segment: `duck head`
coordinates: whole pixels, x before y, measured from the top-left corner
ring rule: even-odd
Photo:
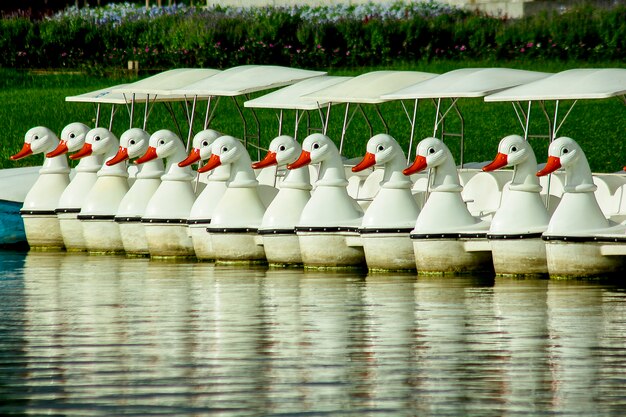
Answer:
[[[302,147],[302,151],[298,159],[294,162],[288,165],[288,169],[292,169],[299,168],[308,164],[315,163],[320,163],[324,161],[337,160],[341,161],[338,149],[332,140],[328,137],[322,134],[317,133],[308,136],[303,142]]]
[[[271,142],[267,153],[263,160],[251,164],[253,169],[259,169],[274,165],[281,166],[290,164],[296,161],[302,153],[302,148],[300,144],[295,141],[293,137],[286,135],[275,137]]]
[[[149,145],[145,153],[141,157],[134,161],[136,164],[140,164],[159,158],[163,159],[172,157],[182,149],[184,153],[184,148],[180,139],[175,133],[169,130],[163,129],[151,134],[149,141]]]
[[[482,168],[483,172],[490,172],[505,167],[514,167],[514,174],[511,183],[511,189],[517,189],[529,191],[540,191],[539,182],[535,174],[537,163],[535,155],[531,146],[524,138],[518,135],[510,135],[503,138],[500,142],[498,148],[498,153],[492,162]],[[522,183],[525,187],[521,187]]]
[[[566,183],[564,189],[567,192],[585,192],[594,191],[596,187],[593,182],[592,174],[585,154],[581,147],[572,138],[566,137],[559,137],[552,142],[548,149],[548,159],[544,168],[535,174],[539,177],[550,174],[562,167],[565,169],[566,177]]]
[[[196,134],[194,137],[192,145],[192,149],[188,156],[182,161],[178,163],[178,167],[184,167],[199,161],[208,159],[211,155],[211,147],[213,143],[218,137],[222,136],[222,134],[212,129],[205,129]]]
[[[410,184],[410,181],[402,175],[402,171],[405,166],[405,156],[401,147],[395,139],[387,134],[377,134],[368,141],[365,155],[361,162],[352,168],[352,172],[359,172],[370,167],[375,165],[384,166],[384,176],[382,182],[383,185],[394,177],[394,183],[399,182]]]
[[[105,155],[116,149],[119,144],[119,140],[112,132],[105,128],[94,128],[87,132],[83,146],[79,151],[69,156],[70,159],[75,160],[92,155]]]
[[[417,146],[416,153],[416,157],[412,165],[403,170],[404,175],[411,175],[419,172],[427,168],[433,169],[431,181],[433,192],[438,188],[442,191],[460,191],[462,190],[453,157],[448,147],[440,140],[434,137],[430,137],[422,140]]]
[[[48,157],[54,157],[70,152],[74,152],[82,148],[85,141],[85,138],[90,129],[87,125],[79,122],[75,122],[69,124],[62,130],[59,143],[57,147],[46,155]]]
[[[243,159],[245,161],[250,159],[246,149],[239,140],[231,136],[222,136],[214,141],[211,147],[211,155],[207,164],[199,168],[198,172],[202,173],[210,171],[220,166],[230,164],[235,164],[239,162]]]
[[[48,152],[56,147],[59,142],[59,140],[54,132],[47,128],[42,126],[30,128],[25,135],[22,149],[17,153],[11,156],[10,159],[15,161],[31,155],[46,152]]]
[[[106,162],[106,166],[112,166],[126,160],[137,157],[144,154],[148,147],[150,135],[142,129],[136,128],[131,128],[123,133],[120,138],[120,146],[115,156]]]

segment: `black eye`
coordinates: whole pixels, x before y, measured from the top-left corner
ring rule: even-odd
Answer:
[[[96,141],[100,141],[101,137],[100,139],[100,136],[95,136],[94,139]]]
[[[129,143],[130,145],[134,145],[136,143],[135,140],[130,140]]]
[[[428,152],[429,154],[433,154],[435,153],[435,149],[433,148],[429,148]]]
[[[566,154],[570,151],[566,148],[564,149],[563,149],[562,153],[565,154]]]
[[[69,136],[71,139],[75,138],[76,135],[74,133],[70,133]]]
[[[209,145],[208,141],[203,141],[201,145],[204,147],[208,146]]]
[[[224,153],[228,151],[228,149],[225,145],[224,148],[223,146],[221,150],[222,152],[223,153]]]
[[[165,143],[165,141],[164,140],[160,140],[159,143],[159,145],[164,145]]]
[[[314,143],[312,147],[313,149],[317,149],[321,146],[317,143]]]
[[[279,146],[279,151],[285,151],[286,147],[284,145],[280,145],[282,146]]]
[[[34,140],[38,140],[39,138],[36,134],[33,138]]]
[[[511,152],[516,152],[517,150],[518,149],[514,146],[511,148]]]
[[[384,146],[383,145],[379,145],[377,149],[379,152],[380,152],[384,150]]]

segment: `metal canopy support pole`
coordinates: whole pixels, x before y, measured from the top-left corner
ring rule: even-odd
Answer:
[[[150,100],[150,95],[148,94],[144,109],[144,117],[143,121],[142,128],[145,132],[146,129],[149,112]],[[156,96],[154,99],[156,103]]]
[[[382,123],[386,134],[389,134],[389,128],[388,124],[383,116],[381,112],[378,104],[375,104],[374,107],[377,114]]]
[[[558,132],[566,120],[569,116],[571,112],[577,103],[579,101],[576,99],[572,104],[566,113],[563,117],[560,124],[555,129],[554,135],[555,137],[558,133]],[[555,126],[556,124],[556,119],[555,121]]]
[[[369,129],[370,133],[370,139],[373,135],[373,126],[371,122],[367,116],[361,104],[358,104],[353,115],[350,119],[349,124],[350,124],[357,109],[361,113]]]
[[[529,99],[528,104],[528,106],[526,114],[526,121],[524,129],[524,140],[527,141],[528,141],[529,133],[529,125],[531,109],[531,103],[532,103]]]
[[[203,130],[204,130],[208,129],[209,123],[210,122],[209,118],[211,106],[211,101],[212,97],[210,95],[208,98],[207,108],[206,112],[203,126]]]
[[[283,109],[281,109],[279,113],[278,120],[279,118],[278,135],[279,136],[283,135],[282,134],[283,124]]]
[[[188,123],[189,128],[188,131],[186,147],[186,152],[190,151],[191,144],[193,133],[193,121],[195,117],[195,113],[197,101],[197,95],[195,95],[193,99],[192,104],[191,114],[187,113]],[[187,111],[187,105],[185,108],[186,108]]]
[[[409,143],[407,153],[407,163],[409,163],[411,159],[411,154],[415,133],[416,120],[416,116],[419,100],[420,99],[415,99],[413,109],[412,115],[410,116],[407,108],[405,104],[401,99],[400,103],[409,121],[410,127],[410,132]]]
[[[117,110],[116,106],[113,104],[111,108],[111,112],[109,126],[109,130],[112,130],[115,114],[116,114]]]
[[[131,128],[133,127],[134,115],[134,111],[136,95],[134,92],[132,95],[130,110],[130,117],[129,128]]]
[[[545,103],[542,99],[539,103],[541,109],[548,123],[548,137],[550,144],[553,140],[552,131],[552,119],[551,119],[546,107]]]
[[[96,110],[95,125],[96,128],[99,127],[101,110],[101,105],[99,102],[96,106]]]
[[[348,115],[349,113],[350,103],[346,103],[346,108],[344,116],[344,120],[343,122],[341,135],[340,142],[339,153],[342,154],[343,144],[347,128],[348,122]]]
[[[456,106],[457,99],[455,99],[452,104],[461,124],[460,129],[461,130],[460,135],[460,165],[462,169],[464,165],[464,119],[457,105]],[[447,134],[450,136],[455,136],[460,134]]]

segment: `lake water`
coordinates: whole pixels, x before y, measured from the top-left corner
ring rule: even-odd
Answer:
[[[338,273],[282,269],[226,267],[205,263],[174,263],[81,254],[0,252],[0,415],[105,416],[509,416],[622,416],[626,414],[626,294],[623,286],[601,282],[500,279],[473,277],[427,277],[411,275],[369,275],[352,272]]]

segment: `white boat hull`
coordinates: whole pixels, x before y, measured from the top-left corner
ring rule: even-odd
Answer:
[[[78,212],[58,212],[57,215],[59,220],[59,224],[65,247],[67,251],[87,251],[86,244],[83,234],[83,227],[81,222],[77,218]]]
[[[215,260],[215,253],[212,242],[212,236],[206,230],[210,223],[196,223],[194,224],[189,224],[188,230],[191,237],[194,250],[196,257],[200,260],[207,261],[211,261]]]
[[[626,271],[626,256],[621,255],[613,256],[607,256],[602,254],[602,248],[608,246],[612,246],[611,243],[587,242],[577,242],[558,240],[550,240],[545,242],[547,259],[548,270],[551,278],[582,278],[605,277],[619,274],[623,276],[624,271]],[[623,246],[625,243],[615,243],[614,246]]]
[[[87,251],[91,253],[102,254],[108,254],[123,253],[124,249],[121,237],[119,226],[113,219],[82,219],[83,234]]]
[[[469,239],[465,238],[454,238],[440,239],[430,238],[428,239],[417,239],[413,240],[413,244],[414,252],[418,273],[437,274],[478,273],[486,272],[493,273],[493,267],[491,251],[487,250],[483,251],[470,251],[466,250],[466,244]],[[486,244],[486,238],[479,240],[484,240]]]
[[[253,263],[266,262],[266,258],[264,249],[262,245],[257,244],[257,234],[256,230],[248,232],[238,232],[210,233],[216,262],[221,263]]]
[[[143,222],[147,242],[150,255],[153,258],[187,258],[194,257],[195,254],[191,238],[188,233],[188,228],[186,223],[153,223]]]
[[[348,246],[347,242],[347,238],[360,236],[355,232],[312,232],[298,231],[297,233],[299,240],[303,266],[309,268],[353,268],[365,266],[365,258],[364,251],[362,246]]]
[[[548,269],[545,242],[539,237],[535,238],[517,239],[490,239],[492,254],[494,268],[496,275],[509,276],[525,276],[548,275]]]
[[[139,221],[125,221],[117,223],[119,227],[123,247],[127,256],[148,256],[149,254],[148,243],[146,237],[144,225]]]
[[[410,271],[416,269],[415,257],[413,247],[413,243],[409,237],[409,232],[405,233],[373,233],[361,234],[362,242],[366,261],[368,269],[374,271]]]
[[[22,218],[24,225],[25,232],[28,243],[31,249],[43,251],[54,251],[63,250],[65,246],[57,214],[22,214]]]
[[[268,264],[276,266],[301,266],[303,262],[300,248],[299,237],[294,233],[292,234],[263,234],[262,237],[263,245]]]

